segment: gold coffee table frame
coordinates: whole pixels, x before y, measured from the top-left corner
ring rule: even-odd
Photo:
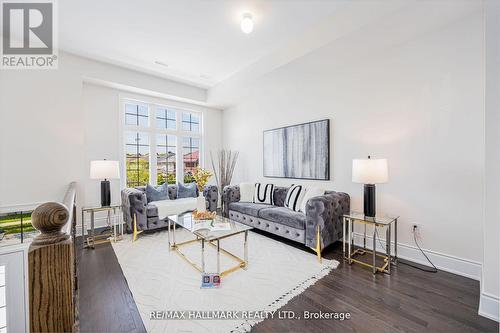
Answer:
[[[169,250],[175,250],[178,255],[201,273],[206,273],[205,268],[205,243],[217,249],[217,273],[222,277],[226,276],[240,269],[246,270],[248,266],[248,230],[244,230],[212,239],[208,240],[196,235],[196,239],[189,240],[178,243],[177,244],[175,239],[176,223],[169,218],[168,219],[168,236]],[[220,240],[241,234],[244,233],[244,259],[243,259],[224,249],[220,245]],[[197,242],[201,243],[201,267],[187,257],[180,249],[180,247]],[[221,272],[220,267],[220,256],[221,252],[230,258],[234,259],[238,264],[228,269]],[[171,240],[171,229],[172,231],[172,243]]]

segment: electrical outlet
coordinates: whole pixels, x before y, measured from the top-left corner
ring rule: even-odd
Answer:
[[[422,225],[420,224],[413,223],[411,226],[411,232],[414,233],[415,233],[416,238],[419,239],[421,238]]]

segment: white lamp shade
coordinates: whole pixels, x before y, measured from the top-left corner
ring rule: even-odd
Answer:
[[[101,160],[97,160],[95,161],[91,161],[90,168],[90,179],[120,179],[119,161]]]
[[[388,168],[387,159],[353,159],[352,168],[352,181],[356,183],[369,184],[373,184],[384,183],[388,181]]]

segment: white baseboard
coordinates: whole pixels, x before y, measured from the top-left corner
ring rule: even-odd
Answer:
[[[480,281],[482,265],[481,263],[445,254],[430,250],[423,249],[424,252],[438,269],[455,274],[474,279]],[[420,264],[431,267],[430,265],[417,247],[412,245],[404,244],[398,242],[398,258],[405,259]],[[358,246],[363,246],[363,234],[354,232],[354,244]],[[377,242],[377,251],[384,252],[386,244],[384,238]],[[372,249],[373,245],[373,238],[367,235],[367,248]],[[391,243],[392,254],[394,252],[394,243]]]
[[[478,312],[481,316],[500,322],[500,301],[498,296],[495,296],[485,292],[481,292],[480,299],[479,310]]]

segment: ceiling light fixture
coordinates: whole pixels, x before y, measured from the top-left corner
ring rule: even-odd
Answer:
[[[240,24],[241,28],[242,31],[247,34],[251,33],[253,31],[254,25],[253,20],[251,14],[247,13],[245,14],[244,14]]]

